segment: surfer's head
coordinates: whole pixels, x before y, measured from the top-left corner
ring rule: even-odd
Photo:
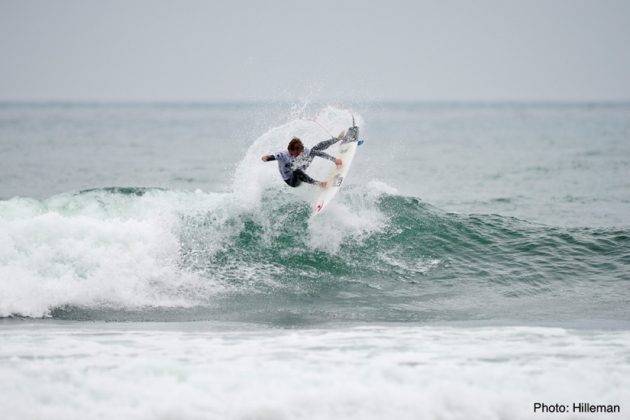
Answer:
[[[293,137],[293,139],[289,142],[288,146],[288,150],[289,154],[295,157],[296,157],[304,150],[304,146],[300,139],[297,137]]]

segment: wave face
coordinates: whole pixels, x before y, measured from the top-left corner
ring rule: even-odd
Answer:
[[[630,233],[627,229],[554,228],[496,215],[462,215],[446,213],[414,197],[401,196],[385,184],[373,180],[362,186],[349,186],[326,214],[310,219],[310,207],[301,190],[288,192],[280,186],[262,190],[258,204],[240,200],[238,194],[132,188],[108,188],[58,195],[45,200],[17,198],[0,202],[0,316],[52,317],[67,319],[168,320],[212,319],[280,323],[305,323],[327,321],[406,321],[524,319],[624,318],[629,295]]]

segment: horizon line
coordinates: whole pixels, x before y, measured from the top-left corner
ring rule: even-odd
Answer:
[[[0,105],[4,106],[9,105],[111,105],[194,105],[200,106],[215,105],[231,106],[256,105],[285,105],[298,103],[316,105],[338,104],[371,105],[630,105],[630,98],[628,99],[500,99],[479,100],[467,99],[398,99],[342,100],[333,100],[327,101],[323,100],[275,99],[265,99],[195,100],[173,99],[159,100],[137,99],[114,100],[96,99],[0,99]]]

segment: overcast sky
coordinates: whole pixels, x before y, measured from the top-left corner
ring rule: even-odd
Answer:
[[[414,1],[244,0],[171,1],[151,0],[100,1],[84,0],[0,0],[0,100],[181,101],[301,100],[474,101],[511,100],[630,100],[630,0],[418,0]]]

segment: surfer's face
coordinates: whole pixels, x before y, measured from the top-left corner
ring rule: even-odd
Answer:
[[[302,150],[291,150],[293,151],[289,151],[290,155],[294,157],[296,157],[300,155],[301,151]]]

